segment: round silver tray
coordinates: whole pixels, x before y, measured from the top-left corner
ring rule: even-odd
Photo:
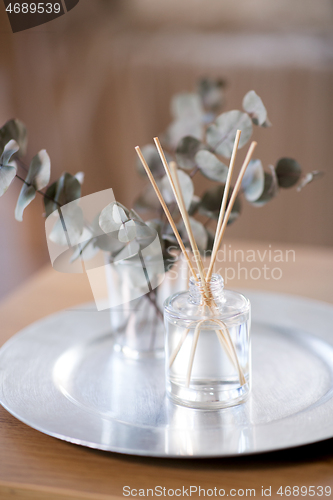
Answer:
[[[243,405],[216,411],[195,410],[175,405],[164,394],[164,360],[153,359],[133,360],[113,351],[113,336],[109,328],[109,312],[96,312],[92,306],[84,306],[78,310],[67,310],[46,318],[28,327],[5,344],[0,351],[0,403],[12,414],[26,424],[48,435],[78,444],[98,449],[129,454],[164,457],[206,457],[242,455],[281,449],[319,441],[333,436],[333,306],[293,296],[263,293],[245,292],[252,302],[252,349],[253,387],[250,399]]]

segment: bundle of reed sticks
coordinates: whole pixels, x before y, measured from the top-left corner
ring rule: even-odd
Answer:
[[[179,181],[176,162],[168,163],[158,137],[153,138],[167,176],[186,230],[196,265],[196,270],[193,266],[187,251],[165,201],[139,146],[135,148],[155,192],[160,202],[169,223],[174,233],[194,280],[200,284],[199,288],[202,295],[202,307],[210,309],[211,315],[196,323],[186,378],[186,386],[189,387],[195,353],[201,328],[206,321],[214,321],[217,326],[217,335],[221,345],[234,365],[236,366],[241,384],[246,383],[239,363],[235,348],[226,325],[220,320],[212,317],[217,310],[210,288],[210,283],[218,251],[221,245],[232,209],[241,186],[242,180],[257,143],[252,142],[247,153],[234,187],[228,205],[227,203],[241,132],[237,130],[231,157],[218,220],[209,268],[206,275],[200,253],[191,228],[189,216],[185,204]],[[169,366],[171,367],[186,338],[192,325],[187,328],[170,358]]]

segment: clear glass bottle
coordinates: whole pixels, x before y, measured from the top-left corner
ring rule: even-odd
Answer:
[[[189,291],[175,294],[168,298],[164,305],[164,316],[166,332],[165,345],[166,361],[166,387],[168,395],[177,403],[194,408],[215,409],[240,404],[246,400],[250,390],[251,357],[250,346],[250,301],[240,293],[224,289],[223,278],[217,274],[213,274],[208,288],[203,288],[200,281],[190,277]]]
[[[182,258],[175,257],[175,262],[172,266],[172,270],[165,273],[158,273],[160,263],[155,271],[154,262],[146,259],[145,263],[152,277],[151,282],[155,289],[148,293],[146,280],[140,259],[127,259],[114,264],[107,261],[104,267],[108,289],[108,302],[110,312],[111,330],[115,337],[114,349],[126,357],[133,359],[150,358],[164,358],[164,339],[163,306],[165,299],[171,294],[186,287],[188,280],[187,263]]]

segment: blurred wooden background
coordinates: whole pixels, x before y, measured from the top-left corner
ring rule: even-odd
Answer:
[[[151,0],[81,0],[77,7],[61,18],[43,26],[13,35],[1,3],[0,8],[0,123],[16,116],[26,123],[29,133],[28,159],[43,147],[50,153],[54,180],[64,171],[74,173],[82,169],[86,174],[83,195],[112,187],[117,200],[130,206],[144,181],[136,174],[134,146],[147,144],[170,123],[169,104],[172,93],[192,90],[200,76],[221,77],[228,81],[226,110],[240,108],[244,94],[252,88],[261,96],[268,110],[273,127],[269,129],[254,129],[259,145],[256,153],[266,167],[282,156],[296,157],[305,171],[317,169],[326,171],[325,177],[298,193],[293,190],[283,190],[274,201],[259,210],[243,203],[243,214],[228,232],[228,237],[257,239],[263,241],[333,246],[332,212],[333,208],[332,122],[333,112],[333,5],[331,0],[279,0],[248,0],[240,4],[230,0],[209,0],[190,0],[159,2]],[[41,201],[37,200],[26,210],[23,223],[14,221],[14,208],[20,188],[19,180],[0,200],[0,297],[7,293],[48,260]],[[198,194],[210,184],[196,178]]]

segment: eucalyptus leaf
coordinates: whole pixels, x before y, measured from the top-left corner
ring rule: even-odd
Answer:
[[[206,134],[207,142],[211,148],[218,153],[228,158],[231,156],[237,130],[241,130],[241,135],[239,144],[239,148],[243,147],[251,137],[253,129],[252,122],[248,114],[237,110],[232,110],[218,116],[215,122],[208,127]]]
[[[195,161],[195,156],[198,151],[203,147],[202,143],[196,138],[191,136],[184,136],[180,141],[177,146],[176,151],[176,159],[178,164],[180,168],[188,169],[192,169],[196,166]]]
[[[73,246],[77,244],[80,240],[83,231],[84,225],[84,220],[83,213],[80,207],[74,204],[66,206],[61,212],[62,216],[59,216],[54,225],[49,235],[49,239],[53,242],[59,245],[68,246]]]
[[[260,198],[264,190],[264,185],[265,181],[264,170],[261,161],[257,159],[251,160],[245,172],[242,182],[242,187],[245,197],[249,202],[253,202]]]
[[[195,156],[195,161],[201,172],[204,176],[212,180],[220,182],[225,183],[228,173],[228,167],[224,164],[212,153],[206,150],[200,150]]]
[[[0,197],[5,193],[10,185],[14,179],[16,175],[17,168],[15,163],[11,164],[9,164],[6,166],[0,167]]]
[[[146,224],[136,220],[132,220],[123,225],[129,224],[129,230],[127,234],[129,242],[123,248],[116,256],[113,261],[117,261],[134,257],[139,254],[140,251],[145,249],[153,243],[157,236],[157,232]],[[154,248],[149,248],[149,252],[154,252]],[[160,253],[160,246],[158,243],[158,249]]]
[[[202,119],[196,118],[193,119],[189,118],[184,118],[173,121],[167,130],[166,135],[166,140],[170,147],[170,148],[175,149],[181,140],[182,139],[187,136],[191,136],[195,138],[200,141],[203,139],[203,126]]]
[[[275,170],[278,181],[279,186],[283,188],[289,188],[295,185],[299,180],[301,176],[302,171],[301,167],[297,161],[293,159],[289,158],[281,158],[277,163]]]
[[[193,216],[197,212],[201,202],[201,198],[199,196],[195,195],[194,194],[189,207],[188,210],[189,215]]]
[[[45,150],[41,150],[40,152],[35,155],[30,164],[29,170],[26,179],[26,183],[33,185],[36,190],[40,190],[46,187],[50,180],[51,169],[51,165],[49,156]]]
[[[277,177],[275,169],[273,165],[269,165],[268,167],[272,176],[272,182],[270,190],[270,193],[273,193],[273,196],[276,196],[279,190],[278,178]]]
[[[169,247],[165,247],[163,250],[162,255],[164,263],[164,268],[165,272],[167,272],[171,270],[174,265],[176,261],[174,254],[170,251],[169,252]],[[171,250],[174,250],[174,247],[177,245],[172,245],[172,246]]]
[[[144,188],[144,189],[142,194],[135,200],[134,205],[135,209],[141,212],[157,211],[161,211],[161,206],[155,192],[150,183]],[[155,181],[160,189],[160,180]]]
[[[264,172],[264,188],[262,193],[260,197],[252,203],[255,206],[260,207],[264,205],[276,196],[278,192],[278,181],[276,176],[274,167],[270,166],[271,173]]]
[[[19,150],[19,146],[17,142],[14,140],[10,140],[4,147],[3,151],[0,158],[0,167],[7,166],[13,155]]]
[[[152,219],[145,221],[145,224],[150,228],[151,228],[159,234],[161,233],[162,227],[164,225],[161,219],[157,218],[153,218],[155,219]]]
[[[252,122],[256,125],[262,126],[270,124],[267,120],[267,111],[261,99],[254,90],[250,90],[244,97],[243,102],[243,109],[251,116]]]
[[[135,240],[139,245],[141,250],[143,250],[152,244],[158,235],[158,233],[154,228],[149,226],[146,224],[139,221],[133,221],[135,225],[136,231],[136,235]]]
[[[124,223],[128,220],[128,216],[123,208],[116,203],[113,203],[112,210],[112,216],[113,220],[115,223],[120,225]]]
[[[236,199],[235,205],[234,206],[229,217],[227,226],[228,225],[232,224],[239,216],[240,214],[240,204],[239,200]]]
[[[156,238],[157,233],[154,229],[147,226],[137,214],[134,210],[129,211],[126,207],[117,202],[113,202],[103,209],[99,217],[99,225],[104,232],[112,235],[110,239],[106,239],[102,240],[102,246],[113,245],[113,235],[117,235],[117,239],[123,246],[117,245],[118,253],[113,252],[113,257],[118,260],[120,254],[124,259],[134,255],[133,252],[135,248],[144,249]],[[131,247],[125,250],[125,245]],[[96,243],[100,246],[100,243]]]
[[[46,192],[46,197],[44,197],[44,201],[46,216],[48,216],[57,209],[61,206],[65,205],[81,197],[81,185],[79,181],[72,175],[68,173],[64,173],[57,181],[50,185]]]
[[[219,110],[222,106],[224,102],[224,92],[225,82],[220,79],[216,80],[205,78],[198,81],[198,92],[201,98],[204,108],[208,111],[215,112]]]
[[[301,180],[299,184],[296,189],[298,192],[302,190],[305,186],[324,175],[324,172],[318,171],[313,171],[308,173],[301,179]]]
[[[201,200],[199,208],[199,213],[213,219],[218,220],[225,186],[223,185],[218,185],[205,192]],[[237,218],[241,211],[241,205],[240,198],[241,197],[237,196],[230,215],[229,223],[233,222]],[[228,203],[229,203],[232,192],[233,191],[229,191],[228,199]]]
[[[205,227],[205,228],[207,235],[207,239],[206,252],[212,252],[214,244],[215,235],[209,229]]]
[[[171,113],[174,118],[174,120],[169,127],[166,135],[167,141],[174,150],[184,136],[191,136],[201,141],[203,134],[202,120],[204,112],[200,97],[197,93],[180,93],[173,96],[171,102]]]
[[[127,221],[128,217],[124,209],[125,208],[116,202],[112,202],[103,209],[99,217],[99,225],[103,232],[107,234],[109,233],[118,232],[123,221]]]
[[[158,152],[155,146],[151,144],[147,144],[141,148],[142,153],[151,171],[155,178],[163,177],[165,171]],[[138,157],[136,161],[137,169],[139,174],[146,178],[147,174],[139,158]],[[172,159],[171,158],[166,151],[165,155],[168,162]]]
[[[124,246],[122,248],[113,258],[113,262],[118,262],[138,255],[138,253],[140,250],[140,246],[136,240],[137,239],[134,239]]]
[[[194,186],[192,181],[190,177],[186,173],[181,170],[178,170],[178,176],[179,182],[183,196],[186,209],[188,209],[191,203],[194,193]],[[160,188],[164,199],[167,204],[175,202],[175,198],[167,175],[165,175],[161,180]]]
[[[102,250],[110,253],[112,258],[119,254],[120,251],[124,248],[125,244],[118,239],[118,231],[114,232],[111,232],[107,234],[98,235],[94,241],[94,246]]]
[[[272,124],[268,118],[267,118],[265,122],[261,125],[261,127],[266,128],[268,128],[272,126]]]
[[[98,213],[97,213],[91,222],[89,226],[89,229],[93,238],[98,236],[102,234],[103,236],[103,232],[99,224],[99,219],[101,212],[100,212]]]
[[[12,119],[7,121],[4,126],[0,130],[0,151],[4,150],[6,144],[11,140],[15,140],[18,145],[17,156],[23,156],[26,154],[27,144],[27,133],[25,125],[21,121],[17,119]]]
[[[144,223],[144,221],[137,212],[133,209],[132,208],[129,212],[129,218],[136,220],[140,222]]]
[[[241,201],[239,196],[237,196],[234,204],[228,221],[228,225],[232,224],[239,216],[241,212]],[[230,197],[232,193],[231,192],[229,197],[228,195],[228,204],[230,200]]]
[[[84,172],[78,171],[80,172],[77,172],[74,176],[79,182],[82,185],[84,181],[85,176]]]
[[[20,193],[15,210],[15,219],[22,222],[24,209],[29,205],[36,195],[36,191],[43,189],[49,183],[51,171],[50,160],[46,150],[41,150],[31,161],[28,173]]]
[[[169,233],[165,233],[163,234],[162,235],[162,239],[167,246],[169,247],[170,245],[174,247],[179,247],[177,239],[173,234]]]
[[[178,244],[170,225],[165,223],[161,219],[152,219],[145,222],[146,226],[147,226],[155,232],[156,232],[159,237],[160,242],[162,250],[162,253],[170,244],[178,247]]]
[[[128,221],[120,225],[118,236],[119,241],[126,243],[127,243],[133,240],[136,236],[137,235],[136,230],[136,225],[134,221],[132,220],[128,220]]]
[[[187,93],[179,93],[173,96],[171,100],[171,114],[176,120],[180,119],[181,120],[200,120],[203,114],[203,110],[201,101],[200,96],[196,93]]]
[[[30,185],[23,184],[19,196],[15,209],[15,218],[16,220],[21,222],[23,219],[23,213],[25,208],[35,199],[36,193],[34,186]]]
[[[5,146],[2,154],[0,158],[0,196],[2,196],[7,190],[10,185],[14,179],[17,171],[17,167],[15,162],[10,162],[11,157],[17,152],[19,148],[18,144],[14,140],[10,140]]]
[[[206,230],[202,223],[192,217],[189,217],[190,225],[196,242],[199,250],[201,253],[205,251],[207,246],[208,240],[208,235]],[[182,235],[184,239],[188,240],[188,235],[184,225],[183,220],[179,226],[179,230]]]
[[[87,261],[91,259],[98,253],[100,249],[95,245],[95,239],[92,232],[86,227],[84,227],[81,235],[70,260],[71,263],[80,258],[85,261]]]

